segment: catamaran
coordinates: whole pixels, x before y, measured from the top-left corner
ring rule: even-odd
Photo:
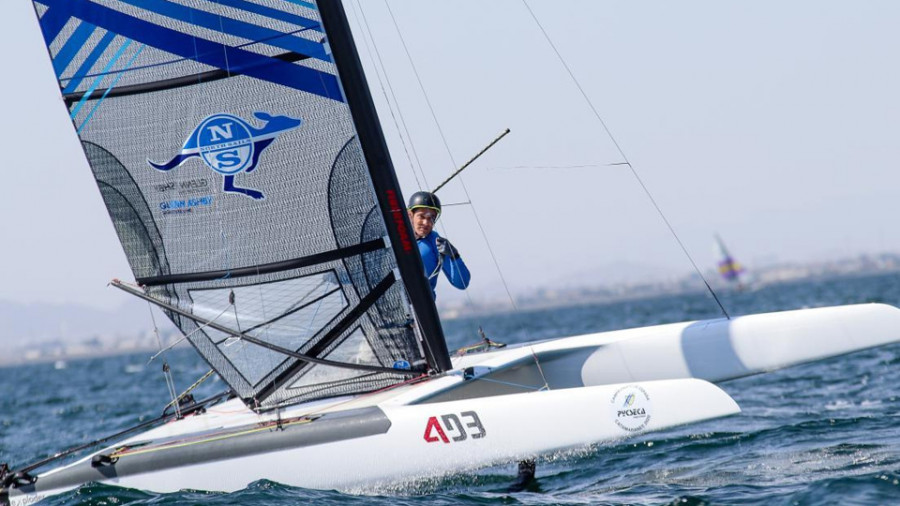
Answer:
[[[114,285],[161,308],[230,390],[205,401],[179,395],[157,419],[26,466],[0,468],[0,499],[10,504],[28,504],[93,481],[166,493],[182,489],[234,491],[262,478],[300,487],[364,490],[616,441],[636,435],[736,414],[741,409],[714,383],[900,340],[900,309],[881,304],[833,307],[672,324],[575,336],[499,348],[451,357],[404,208],[404,202],[341,3],[335,0],[213,0],[200,6],[157,0],[35,0],[34,4],[69,113],[132,270],[135,282],[114,281]],[[81,458],[50,468],[78,450]]]

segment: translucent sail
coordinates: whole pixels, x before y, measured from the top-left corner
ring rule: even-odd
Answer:
[[[164,0],[37,0],[35,6],[69,112],[136,279],[148,295],[181,311],[168,314],[220,376],[251,405],[270,406],[312,398],[369,391],[404,379],[397,370],[425,371],[429,361],[447,364],[446,350],[422,349],[414,330],[414,314],[400,272],[415,272],[411,254],[398,270],[398,238],[404,238],[402,200],[388,160],[385,177],[374,175],[345,95],[318,9],[313,2],[294,0],[215,0],[180,2]],[[309,363],[295,353],[346,364],[372,366],[364,370]],[[432,311],[427,317],[436,319],[431,301],[415,303]]]

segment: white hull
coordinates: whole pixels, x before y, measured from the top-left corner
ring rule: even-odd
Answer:
[[[424,382],[366,396],[320,401],[258,416],[235,400],[212,408],[208,412],[166,424],[99,452],[107,456],[126,444],[147,443],[121,454],[114,465],[91,468],[90,458],[41,475],[33,488],[28,486],[8,491],[11,503],[22,504],[69,489],[89,480],[160,492],[188,489],[234,491],[262,478],[294,486],[359,491],[565,450],[620,440],[633,435],[738,413],[740,409],[728,395],[705,380],[720,381],[900,341],[900,309],[878,303],[756,315],[726,320],[673,324],[557,339],[454,359],[454,372]],[[291,420],[308,414],[322,417],[281,430],[273,426],[252,432],[244,430],[276,419]]]
[[[717,387],[705,381],[689,379],[579,388],[418,405],[403,405],[398,397],[378,405],[390,426],[384,433],[192,464],[103,479],[105,483],[166,493],[186,489],[229,491],[240,490],[256,480],[265,479],[298,487],[349,490],[369,490],[564,450],[582,448],[590,444],[615,441],[637,434],[739,413],[737,404]],[[207,414],[163,426],[122,443],[168,438],[181,434],[183,429],[193,432]],[[198,441],[192,451],[172,446],[120,457],[114,468],[129,459],[146,459],[156,452],[160,458],[179,452],[188,458],[206,450],[210,442]],[[74,468],[97,473],[101,471],[90,468],[90,457],[42,476],[37,483],[58,481]],[[209,417],[227,419],[224,413],[234,411],[238,403],[231,402],[209,411]],[[50,496],[78,485],[70,484],[59,488],[38,491],[38,496]],[[636,393],[632,413],[626,413],[622,405],[629,394]],[[23,504],[33,497],[13,495],[11,504]],[[277,437],[278,428],[268,430]],[[433,418],[438,426],[428,427]],[[296,414],[293,409],[282,416]],[[307,424],[324,423],[324,419]]]

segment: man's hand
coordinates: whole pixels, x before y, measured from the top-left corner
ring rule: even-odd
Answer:
[[[443,256],[447,257],[451,260],[455,260],[459,258],[459,254],[456,248],[446,239],[442,237],[437,237],[435,241],[438,253]]]

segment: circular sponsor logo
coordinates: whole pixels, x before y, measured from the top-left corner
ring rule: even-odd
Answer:
[[[197,145],[204,163],[217,172],[224,175],[233,175],[247,168],[252,162],[255,148],[250,125],[240,118],[229,114],[215,114],[205,119],[197,129]]]
[[[616,390],[610,401],[610,414],[617,425],[624,430],[631,432],[641,431],[646,428],[651,419],[652,413],[652,404],[646,391],[638,385],[628,385]]]

